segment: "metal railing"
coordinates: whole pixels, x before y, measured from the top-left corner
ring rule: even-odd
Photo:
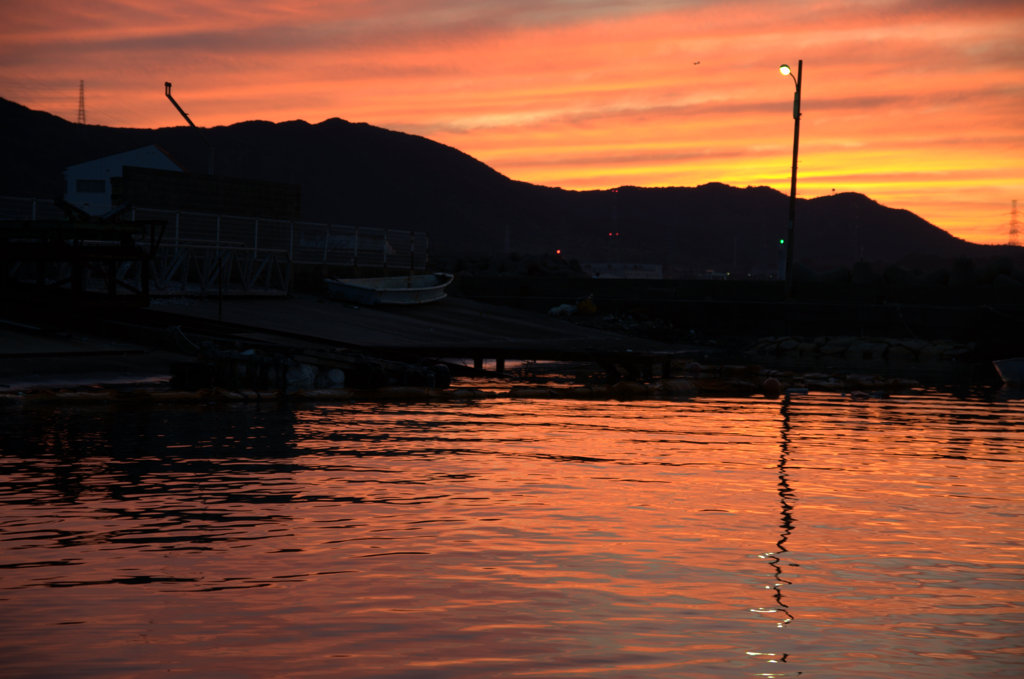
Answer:
[[[0,219],[9,220],[26,220],[30,221],[41,220],[55,220],[66,219],[66,213],[56,205],[55,201],[50,199],[24,198],[0,196]]]
[[[181,211],[136,207],[119,216],[122,220],[163,222],[165,226],[160,244],[150,265],[150,289],[153,294],[284,293],[291,285],[293,265],[320,265],[343,268],[425,270],[428,262],[428,237],[423,232]],[[66,215],[53,200],[43,199],[0,197],[0,219],[29,221],[66,219]],[[134,286],[143,275],[138,266],[123,265],[117,275]]]
[[[300,221],[295,221],[144,208],[133,208],[131,215],[132,220],[162,220],[167,223],[161,247],[175,247],[184,242],[192,246],[201,241],[209,242],[209,247],[240,247],[249,249],[254,258],[265,252],[284,253],[293,264],[320,264],[343,267],[387,268],[425,270],[428,257],[428,238],[424,232]]]

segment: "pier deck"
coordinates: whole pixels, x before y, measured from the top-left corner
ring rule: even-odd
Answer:
[[[691,355],[693,351],[636,337],[584,327],[539,313],[497,306],[456,297],[417,307],[379,308],[359,307],[310,295],[299,295],[289,298],[243,298],[155,300],[148,308],[55,310],[54,304],[20,304],[21,313],[0,314],[0,393],[91,385],[144,383],[169,379],[173,364],[191,360],[199,343],[212,338],[221,344],[261,348],[285,355],[324,357],[365,356],[401,363],[444,363],[503,372],[507,360],[580,362],[602,366],[612,382],[622,377],[639,377],[669,374],[672,359]]]
[[[154,307],[153,313],[164,315],[168,322],[178,319],[231,326],[234,336],[247,339],[321,343],[399,359],[445,358],[482,360],[495,359],[499,366],[506,360],[573,360],[609,363],[628,361],[638,364],[663,363],[686,353],[680,348],[650,340],[579,326],[560,318],[453,297],[429,305],[382,308],[360,307],[312,296],[297,296],[287,299],[258,299],[188,300]]]

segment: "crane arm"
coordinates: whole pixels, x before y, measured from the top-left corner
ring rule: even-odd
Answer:
[[[195,125],[184,110],[180,106],[171,95],[171,90],[172,84],[169,82],[165,82],[165,94],[177,110],[188,123],[191,127],[195,128]]]

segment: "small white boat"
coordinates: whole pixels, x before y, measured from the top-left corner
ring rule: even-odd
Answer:
[[[993,365],[1005,384],[1016,386],[1024,386],[1024,357],[1016,357],[1012,358],[994,360]]]
[[[361,278],[331,278],[324,279],[331,297],[357,304],[366,305],[415,305],[437,301],[446,298],[446,288],[455,279],[451,273],[431,273],[396,276]]]

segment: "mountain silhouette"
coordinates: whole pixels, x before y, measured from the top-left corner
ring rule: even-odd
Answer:
[[[75,124],[0,98],[0,139],[7,157],[0,174],[5,195],[50,198],[64,194],[62,171],[71,165],[152,144],[162,147],[185,171],[292,184],[301,187],[301,213],[305,220],[364,226],[413,230],[428,232],[433,256],[458,256],[561,253],[566,259],[661,264],[667,277],[703,270],[762,276],[777,273],[788,216],[788,196],[767,187],[738,188],[716,183],[693,187],[657,188],[621,187],[613,190],[571,191],[514,181],[457,149],[417,136],[334,118],[319,123],[251,121],[211,128],[176,127],[155,129],[116,128]],[[798,201],[794,260],[799,267],[821,271],[866,262],[889,264],[913,260],[993,257],[1021,250],[1004,246],[985,246],[962,241],[908,211],[888,208],[858,193],[844,193]]]

